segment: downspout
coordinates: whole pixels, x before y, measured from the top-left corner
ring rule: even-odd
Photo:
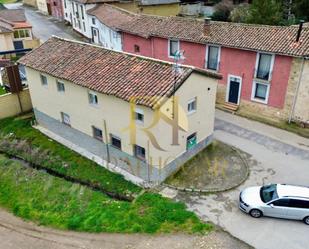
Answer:
[[[300,85],[302,80],[303,72],[304,67],[305,57],[302,58],[302,63],[300,71],[300,73],[298,81],[296,88],[295,94],[293,100],[292,108],[290,113],[288,123],[291,123],[292,119],[294,116],[295,108],[296,104],[299,91]]]

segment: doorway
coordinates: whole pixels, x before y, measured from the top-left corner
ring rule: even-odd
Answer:
[[[239,105],[240,100],[241,90],[242,78],[237,76],[231,75],[230,76],[229,74],[228,79],[226,98],[226,102],[232,103],[238,105]]]

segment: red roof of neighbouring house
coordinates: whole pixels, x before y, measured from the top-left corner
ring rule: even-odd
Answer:
[[[179,17],[163,17],[148,15],[139,15],[131,21],[124,23],[119,28],[120,30],[146,38],[153,37],[173,38],[198,43],[208,43],[220,45],[228,47],[250,50],[264,51],[293,56],[302,56],[309,53],[309,27],[304,27],[299,42],[296,42],[296,36],[298,31],[298,27],[292,26],[278,26],[258,25],[238,23],[210,21],[209,32],[204,33],[204,20]]]
[[[3,9],[5,10],[0,10],[0,18],[2,18],[10,22],[16,23],[17,22],[26,22],[27,20],[25,14],[25,10],[23,9]]]
[[[28,53],[19,60],[19,63],[36,70],[53,76],[57,78],[67,80],[73,83],[108,95],[112,95],[128,101],[133,97],[154,97],[152,98],[144,98],[136,102],[139,104],[154,108],[158,101],[165,97],[171,96],[174,91],[175,76],[172,63],[115,51],[106,49],[101,47],[55,37],[53,37],[38,48]],[[180,71],[176,79],[176,87],[178,88],[192,72],[197,72],[212,78],[222,78],[219,74],[195,68],[191,66],[182,66]]]
[[[118,29],[119,26],[123,24],[130,21],[134,18],[135,14],[119,8],[106,4],[101,4],[103,5],[98,5],[91,9],[87,11],[87,15],[88,14],[95,16],[101,22],[105,25],[113,29]]]
[[[131,14],[126,11],[121,10],[117,7],[105,4],[105,5],[96,7],[88,12],[97,16],[102,23],[114,29],[133,34],[146,38],[153,37],[173,38],[191,42],[206,44],[209,43],[229,47],[249,50],[262,51],[292,56],[303,56],[309,54],[309,27],[304,27],[299,42],[296,42],[296,37],[298,30],[298,26],[274,26],[224,22],[211,21],[208,34],[204,32],[204,20],[200,19],[196,19],[179,17],[166,17],[138,14]]]

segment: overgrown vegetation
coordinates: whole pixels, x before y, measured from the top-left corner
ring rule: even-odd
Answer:
[[[0,95],[6,94],[6,89],[5,91],[4,87],[0,86]],[[0,75],[0,77],[1,77],[1,76]]]
[[[213,20],[222,21],[227,21],[247,23],[255,24],[276,25],[286,25],[297,24],[301,20],[309,21],[309,0],[297,0],[289,2],[282,0],[253,0],[251,4],[245,4],[233,5],[232,1],[224,0],[215,5],[215,11],[212,17]]]
[[[125,180],[121,175],[113,173],[91,161],[62,145],[50,139],[35,129],[31,127],[31,123],[29,119],[26,120],[13,118],[9,118],[0,120],[0,133],[2,137],[6,135],[6,139],[2,141],[2,148],[8,150],[8,152],[15,153],[20,156],[25,157],[31,162],[37,163],[54,170],[62,174],[95,184],[108,191],[126,195],[135,195],[140,192],[141,188]],[[13,143],[13,146],[3,144],[7,140]]]
[[[28,220],[32,220],[42,225],[46,225],[61,229],[68,229],[80,231],[99,232],[151,233],[162,232],[170,232],[205,233],[212,229],[212,225],[200,222],[196,215],[191,212],[185,210],[184,204],[173,202],[154,193],[146,193],[137,198],[133,203],[118,201],[109,198],[101,193],[93,191],[77,184],[73,184],[62,179],[47,174],[47,173],[22,166],[20,162],[17,162],[0,155],[0,204],[5,207],[16,215]]]

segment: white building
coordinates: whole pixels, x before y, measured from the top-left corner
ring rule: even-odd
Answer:
[[[63,0],[64,18],[65,20],[71,24],[74,30],[86,37],[90,39],[91,39],[92,35],[91,34],[91,30],[88,17],[87,16],[87,10],[91,9],[91,8],[95,7],[96,2],[101,2],[98,0],[99,1],[91,0]]]
[[[128,22],[134,18],[135,14],[111,5],[105,4],[100,4],[91,9],[87,11],[88,17],[88,23],[90,24],[91,34],[91,41],[96,44],[98,44],[106,48],[113,49],[113,50],[122,51],[122,41],[121,34],[119,30],[122,24]]]

